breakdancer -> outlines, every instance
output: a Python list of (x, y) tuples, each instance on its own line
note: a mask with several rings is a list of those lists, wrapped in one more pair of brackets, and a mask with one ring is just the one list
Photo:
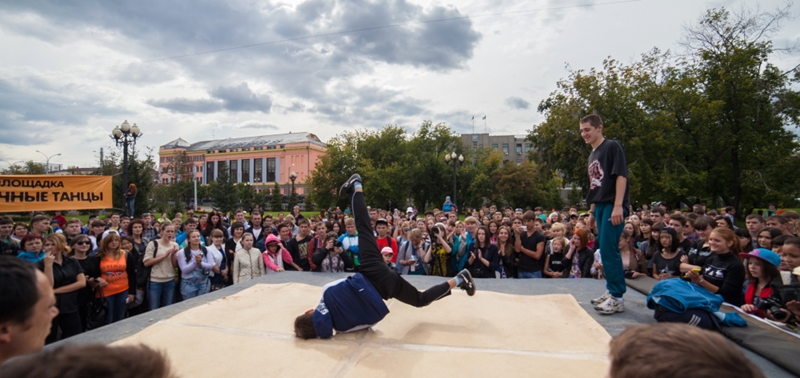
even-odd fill
[(389, 268), (382, 258), (371, 228), (369, 215), (364, 198), (360, 174), (353, 174), (341, 187), (339, 193), (341, 198), (350, 198), (356, 225), (361, 263), (355, 275), (329, 283), (323, 289), (323, 296), (317, 307), (297, 317), (294, 324), (296, 336), (303, 339), (332, 337), (334, 329), (338, 332), (350, 332), (370, 327), (384, 318), (390, 312), (383, 300), (393, 298), (412, 306), (421, 307), (450, 294), (452, 288), (458, 286), (472, 296), (477, 288), (468, 270), (463, 270), (451, 279), (421, 292), (399, 275), (396, 271)]

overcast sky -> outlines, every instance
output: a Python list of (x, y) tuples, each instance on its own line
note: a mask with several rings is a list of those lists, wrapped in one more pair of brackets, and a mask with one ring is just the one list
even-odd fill
[[(460, 133), (472, 133), (474, 115), (476, 132), (484, 132), (483, 115), (492, 134), (523, 134), (544, 118), (535, 109), (555, 88), (557, 80), (568, 76), (567, 65), (573, 69), (600, 67), (607, 56), (629, 63), (654, 47), (679, 52), (682, 30), (712, 7), (738, 8), (742, 3), (772, 11), (784, 1), (729, 1), (667, 0), (613, 1), (566, 0), (562, 1), (465, 0), (454, 3), (418, 0), (323, 0), (209, 1), (187, 0), (155, 1), (27, 1), (0, 2), (0, 160), (0, 169), (19, 160), (45, 161), (37, 151), (63, 155), (50, 161), (66, 165), (95, 166), (99, 148), (112, 148), (109, 131), (124, 120), (138, 124), (144, 132), (139, 145), (156, 147), (180, 136), (190, 142), (218, 138), (307, 131), (317, 134), (323, 141), (349, 128), (379, 128), (392, 123), (415, 130), (422, 121), (445, 122)], [(777, 46), (800, 40), (800, 21), (787, 22), (774, 40)], [(785, 70), (796, 64), (799, 56), (775, 56), (774, 61)], [(800, 15), (800, 5), (794, 4), (791, 13)]]

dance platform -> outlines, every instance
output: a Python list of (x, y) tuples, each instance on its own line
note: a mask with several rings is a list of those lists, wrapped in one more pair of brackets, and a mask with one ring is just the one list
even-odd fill
[[(606, 376), (608, 367), (607, 356), (609, 339), (631, 325), (653, 322), (652, 311), (646, 308), (644, 295), (629, 289), (625, 298), (626, 312), (605, 317), (596, 313), (588, 301), (604, 292), (604, 282), (590, 279), (476, 280), (478, 291), (472, 298), (457, 288), (451, 295), (423, 308), (415, 308), (394, 300), (386, 302), (391, 311), (381, 323), (367, 330), (337, 335), (327, 340), (300, 340), (293, 336), (293, 318), (318, 304), (324, 284), (347, 275), (287, 272), (269, 274), (258, 279), (134, 317), (72, 338), (69, 342), (98, 342), (117, 345), (143, 343), (165, 352), (177, 374), (183, 377), (212, 377), (225, 376), (248, 377), (277, 376), (326, 377), (403, 377), (407, 376), (598, 377)], [(745, 349), (746, 354), (770, 377), (792, 377), (790, 373)], [(439, 277), (408, 277), (420, 290), (441, 282)]]

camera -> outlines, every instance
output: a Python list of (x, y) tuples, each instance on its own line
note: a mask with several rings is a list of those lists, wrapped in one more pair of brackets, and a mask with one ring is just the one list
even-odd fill
[(334, 242), (334, 247), (338, 247), (341, 248), (343, 244), (342, 243), (341, 241), (337, 240), (335, 241)]
[(756, 306), (759, 310), (769, 311), (775, 319), (782, 322), (787, 320), (789, 316), (788, 312), (784, 310), (785, 306), (781, 301), (775, 298), (770, 297), (770, 298), (761, 299)]
[(434, 226), (433, 228), (432, 226), (431, 233), (433, 235), (438, 235), (440, 230), (439, 229), (438, 227)]
[(629, 269), (625, 269), (624, 272), (624, 277), (627, 279), (633, 279), (633, 270)]

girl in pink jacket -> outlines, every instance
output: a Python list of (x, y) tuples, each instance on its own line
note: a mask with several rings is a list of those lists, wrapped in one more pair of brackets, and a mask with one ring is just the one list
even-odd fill
[(282, 245), (277, 237), (271, 234), (267, 236), (265, 241), (266, 251), (262, 253), (263, 260), (267, 268), (267, 272), (271, 271), (278, 272), (284, 272), (284, 264), (289, 264), (299, 271), (303, 270), (293, 262), (291, 255)]

